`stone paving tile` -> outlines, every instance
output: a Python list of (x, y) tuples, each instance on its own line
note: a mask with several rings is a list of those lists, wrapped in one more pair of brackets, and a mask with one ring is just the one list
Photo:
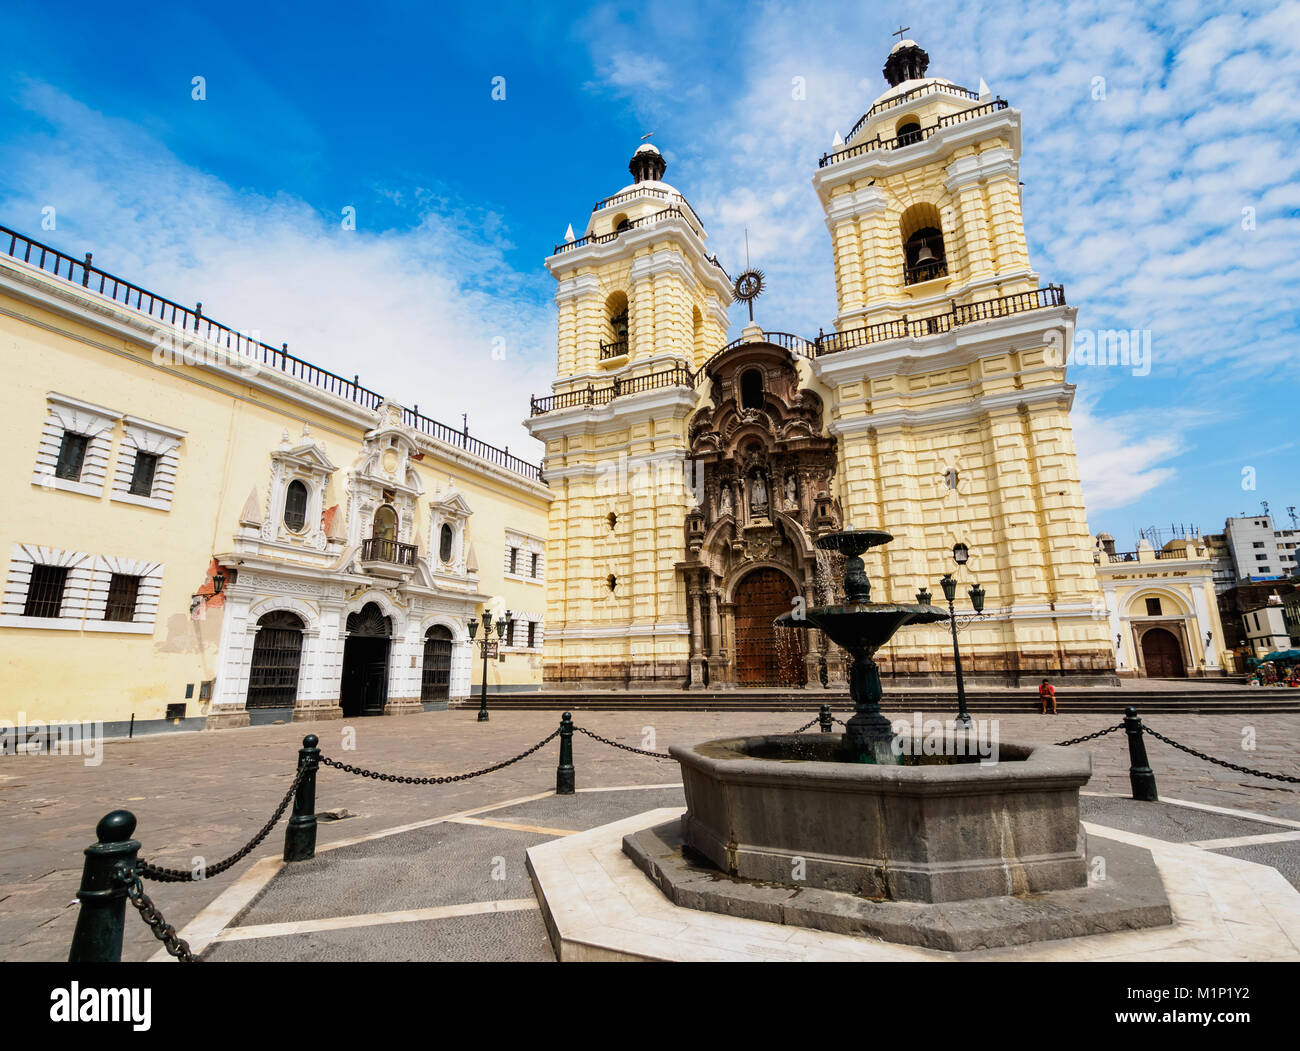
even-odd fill
[(321, 931), (280, 937), (215, 943), (204, 955), (202, 959), (224, 962), (315, 962), (323, 960), (334, 962), (441, 962), (464, 961), (493, 962), (552, 962), (554, 958), (540, 912), (536, 910), (449, 918), (336, 931)]
[[(124, 806), (136, 812), (143, 857), (162, 864), (187, 867), (197, 854), (210, 864), (239, 848), (269, 817), (291, 780), (302, 735), (318, 733), (324, 753), (354, 764), (412, 776), (477, 770), (530, 747), (553, 730), (558, 720), (549, 712), (496, 712), (489, 723), (477, 724), (475, 712), (454, 710), (410, 716), (156, 735), (106, 743), (101, 765), (88, 766), (77, 756), (0, 756), (0, 885), (35, 889), (35, 893), (0, 893), (0, 960), (64, 960), (77, 911), (70, 907), (84, 848), (92, 842), (95, 823), (109, 810)], [(319, 775), (318, 808), (346, 807), (359, 817), (320, 826), (321, 844), (554, 789), (556, 741), (526, 760), (481, 778), (439, 786), (409, 786), (377, 782), (326, 769)], [(1300, 774), (1300, 714), (1242, 716), (1154, 715), (1152, 725), (1173, 739), (1231, 761), (1290, 775)], [(1153, 740), (1147, 745), (1162, 795), (1300, 820), (1300, 794), (1295, 788), (1219, 769)], [(807, 713), (583, 712), (576, 721), (603, 735), (640, 748), (645, 727), (655, 729), (654, 749), (733, 734), (787, 732), (812, 716), (818, 698), (810, 692)], [(574, 742), (579, 788), (674, 781), (671, 765), (615, 749), (579, 735)], [(264, 843), (227, 874), (200, 885), (150, 885), (151, 896), (170, 922), (180, 928), (255, 860), (281, 851), (284, 831), (278, 826)], [(1018, 713), (998, 717), (1001, 736), (1048, 742), (1095, 731), (1110, 720), (1068, 714), (1052, 717)], [(1088, 744), (1094, 771), (1089, 791), (1121, 795), (1129, 793), (1126, 746), (1121, 732)], [(146, 927), (138, 922), (127, 928), (124, 959), (147, 959), (156, 946)], [(1253, 727), (1258, 748), (1246, 753), (1241, 746), (1244, 725)], [(356, 750), (344, 753), (341, 743), (348, 727), (356, 732)]]
[(1178, 843), (1244, 836), (1257, 836), (1280, 832), (1300, 831), (1289, 825), (1270, 825), (1257, 821), (1177, 806), (1162, 806), (1125, 797), (1104, 797), (1085, 795), (1080, 798), (1081, 820), (1122, 828), (1143, 835)]

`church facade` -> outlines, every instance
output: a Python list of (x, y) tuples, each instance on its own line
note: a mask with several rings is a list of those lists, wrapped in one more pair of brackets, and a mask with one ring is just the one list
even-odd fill
[[(762, 276), (749, 272), (734, 283), (708, 248), (704, 225), (683, 194), (664, 180), (667, 164), (654, 146), (640, 146), (629, 166), (634, 182), (594, 207), (582, 237), (568, 237), (547, 262), (558, 287), (558, 375), (550, 395), (533, 399), (528, 427), (545, 444), (549, 505), (546, 687), (642, 687), (842, 686), (843, 658), (818, 632), (781, 632), (770, 622), (796, 604), (824, 602), (837, 573), (812, 542), (824, 532), (849, 526), (885, 529), (896, 539), (866, 556), (875, 601), (911, 602), (948, 572), (986, 589), (985, 614), (965, 628), (963, 668), (975, 680), (1014, 684), (1042, 678), (1115, 683), (1114, 651), (1085, 515), (1069, 417), (1074, 391), (1065, 374), (1076, 314), (1059, 286), (1041, 284), (1028, 259), (1019, 192), (1020, 113), (1003, 100), (928, 75), (928, 55), (912, 40), (895, 45), (883, 70), (888, 87), (813, 174), (833, 253), (837, 302), (831, 330), (808, 338), (749, 325), (727, 344), (728, 305), (752, 296)], [(916, 683), (949, 681), (953, 662), (945, 625), (902, 631), (878, 657), (883, 671)], [(956, 543), (969, 548), (970, 562), (958, 570), (951, 556)]]

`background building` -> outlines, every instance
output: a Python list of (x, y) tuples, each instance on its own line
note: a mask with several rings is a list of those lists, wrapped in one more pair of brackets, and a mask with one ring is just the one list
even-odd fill
[[(893, 48), (883, 71), (889, 85), (813, 175), (834, 252), (838, 303), (833, 332), (810, 340), (749, 325), (738, 340), (723, 347), (732, 283), (707, 249), (704, 225), (680, 191), (663, 181), (667, 165), (653, 146), (641, 146), (629, 166), (634, 182), (594, 207), (583, 235), (558, 246), (547, 265), (558, 283), (558, 376), (550, 396), (533, 399), (529, 428), (546, 446), (546, 472), (555, 496), (550, 512), (546, 684), (796, 685), (840, 682), (840, 659), (817, 633), (780, 634), (770, 621), (797, 601), (819, 602), (835, 579), (834, 566), (812, 546), (817, 534), (847, 525), (883, 528), (896, 540), (866, 556), (875, 600), (908, 602), (950, 568), (954, 542), (971, 548), (963, 583), (977, 578), (987, 591), (987, 615), (967, 630), (962, 662), (970, 677), (1012, 683), (1042, 674), (1098, 682), (1115, 682), (1115, 657), (1093, 561), (1068, 417), (1075, 388), (1065, 381), (1076, 315), (1057, 286), (1040, 287), (1027, 255), (1018, 182), (1021, 116), (1003, 100), (927, 75), (928, 56), (911, 40)], [(885, 670), (923, 680), (951, 675), (951, 647), (941, 626), (903, 631), (878, 657)], [(748, 295), (759, 281), (751, 273), (740, 287)]]
[(1116, 651), (1117, 669), (1121, 677), (1175, 678), (1220, 676), (1235, 671), (1230, 652), (1225, 652), (1225, 633), (1216, 600), (1213, 557), (1207, 545), (1191, 534), (1167, 542), (1158, 551), (1143, 535), (1134, 551), (1117, 552), (1111, 535), (1098, 534), (1096, 548), (1097, 573), (1107, 608)]
[(466, 623), (485, 604), (512, 620), (502, 659), (489, 669), (494, 689), (537, 687), (543, 636), (547, 490), (536, 467), (277, 349), (257, 343), (188, 309), (5, 229), (0, 240), (0, 330), (9, 377), (0, 396), (6, 423), (0, 550), (7, 553), (0, 645), (6, 687), (0, 717), (23, 727), (45, 720), (104, 720), (110, 729), (208, 725), (415, 711), (470, 693), (472, 671)]

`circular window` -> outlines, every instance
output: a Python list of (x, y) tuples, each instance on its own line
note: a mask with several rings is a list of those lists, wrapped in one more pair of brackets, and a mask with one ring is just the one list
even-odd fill
[(440, 532), (439, 553), (441, 561), (445, 563), (450, 561), (452, 557), (453, 541), (453, 531), (450, 525), (444, 523), (441, 528)]
[(284, 524), (291, 530), (295, 532), (301, 531), (305, 525), (308, 496), (307, 486), (301, 480), (294, 480), (287, 486), (284, 514)]

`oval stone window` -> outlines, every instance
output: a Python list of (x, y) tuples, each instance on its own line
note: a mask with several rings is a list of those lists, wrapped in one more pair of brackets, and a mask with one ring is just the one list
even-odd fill
[(452, 559), (453, 539), (453, 530), (449, 524), (444, 523), (441, 527), (440, 534), (439, 551), (439, 555), (442, 562), (448, 562)]

